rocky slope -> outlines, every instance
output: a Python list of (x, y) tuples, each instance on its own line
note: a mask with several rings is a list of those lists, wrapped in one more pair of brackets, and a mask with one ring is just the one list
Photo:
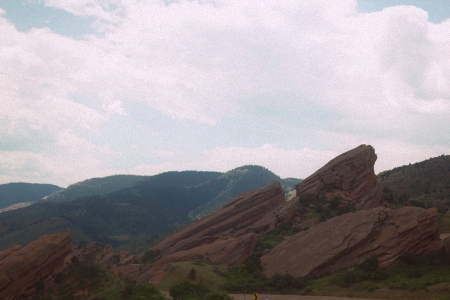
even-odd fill
[(399, 258), (406, 251), (421, 255), (433, 251), (439, 242), (439, 238), (436, 208), (425, 209), (416, 207), (406, 207), (396, 210), (380, 207), (360, 211), (339, 216), (319, 224), (307, 231), (288, 237), (281, 243), (261, 258), (266, 276), (288, 273), (294, 276), (304, 276), (356, 265), (361, 263), (373, 254), (379, 258), (381, 268), (394, 264)]
[[(207, 257), (213, 261), (219, 261), (229, 265), (243, 262), (251, 253), (256, 242), (255, 233), (249, 228), (265, 217), (266, 214), (271, 214), (274, 209), (285, 202), (285, 195), (279, 182), (274, 182), (261, 189), (245, 192), (237, 196), (226, 204), (224, 207), (212, 214), (192, 224), (183, 230), (162, 241), (152, 248), (160, 250), (164, 258), (172, 260), (184, 260), (201, 255)], [(264, 227), (264, 223), (259, 226)], [(271, 223), (272, 219), (267, 221)], [(271, 226), (268, 223), (266, 227)]]
[(69, 233), (64, 232), (56, 234), (44, 236), (24, 247), (18, 246), (14, 246), (0, 252), (0, 299), (22, 299), (31, 296), (35, 293), (37, 283), (50, 275), (62, 270), (63, 264), (66, 257), (71, 252), (71, 246), (70, 244), (71, 238)]
[(308, 177), (296, 186), (296, 200), (305, 203), (311, 203), (322, 197), (329, 199), (333, 197), (340, 197), (344, 203), (349, 203), (354, 205), (356, 209), (366, 209), (378, 206), (381, 202), (381, 191), (374, 173), (374, 164), (377, 158), (373, 147), (365, 145), (361, 145), (340, 155), (333, 159), (313, 174)]

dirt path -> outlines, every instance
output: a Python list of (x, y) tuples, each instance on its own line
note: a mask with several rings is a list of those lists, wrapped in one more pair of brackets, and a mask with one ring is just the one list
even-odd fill
[[(363, 298), (353, 298), (343, 297), (323, 296), (311, 296), (289, 295), (285, 295), (263, 294), (259, 294), (259, 300), (369, 300), (371, 299)], [(252, 300), (252, 294), (246, 294), (244, 299), (244, 294), (233, 294), (229, 295), (231, 296), (236, 300)]]

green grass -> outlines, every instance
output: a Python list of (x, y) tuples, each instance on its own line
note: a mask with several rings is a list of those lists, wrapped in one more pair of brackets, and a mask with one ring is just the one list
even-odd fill
[(350, 286), (348, 281), (345, 280), (349, 274), (347, 269), (339, 270), (331, 274), (317, 278), (307, 280), (307, 286), (301, 292), (309, 290), (311, 295), (338, 296), (347, 296), (363, 298), (380, 299), (450, 299), (449, 295), (450, 291), (450, 255), (439, 254), (441, 255), (431, 255), (424, 257), (408, 256), (409, 260), (384, 269), (370, 272), (364, 272), (356, 267), (352, 272), (354, 280)]
[(196, 271), (196, 277), (195, 282), (201, 282), (207, 286), (213, 289), (218, 290), (224, 284), (226, 279), (219, 273), (226, 274), (226, 266), (200, 261), (195, 262), (179, 262), (171, 263), (167, 265), (165, 271), (165, 275), (162, 281), (159, 285), (160, 288), (164, 290), (169, 290), (169, 287), (176, 284), (188, 279), (189, 272), (194, 268)]
[(450, 214), (448, 213), (444, 214), (439, 214), (438, 217), (438, 222), (440, 226), (440, 233), (445, 233), (450, 232)]
[(118, 282), (116, 282), (107, 287), (103, 290), (98, 292), (96, 295), (96, 297), (101, 299), (102, 298), (110, 300), (121, 300), (121, 297), (120, 297), (122, 290), (122, 285)]

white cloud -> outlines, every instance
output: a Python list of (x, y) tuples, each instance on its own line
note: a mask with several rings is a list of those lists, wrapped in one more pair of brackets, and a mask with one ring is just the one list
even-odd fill
[[(243, 164), (262, 164), (282, 176), (305, 177), (340, 152), (364, 143), (373, 143), (384, 168), (448, 150), (450, 142), (446, 128), (450, 128), (450, 21), (434, 24), (428, 22), (426, 12), (413, 6), (394, 6), (377, 13), (358, 13), (356, 0), (278, 1), (178, 1), (168, 4), (163, 1), (107, 0), (46, 0), (45, 4), (80, 16), (91, 17), (103, 34), (76, 40), (53, 33), (50, 29), (34, 29), (25, 33), (16, 31), (0, 9), (0, 99), (2, 106), (0, 117), (1, 138), (11, 143), (1, 153), (6, 156), (13, 149), (20, 149), (18, 161), (32, 161), (58, 178), (63, 171), (43, 165), (59, 165), (68, 157), (75, 156), (68, 165), (83, 175), (82, 163), (77, 169), (76, 161), (86, 161), (89, 174), (119, 168), (106, 165), (106, 158), (115, 158), (122, 150), (159, 149), (147, 152), (157, 159), (139, 163), (124, 161), (120, 164), (123, 170), (150, 172), (196, 168), (225, 171)], [(262, 135), (257, 143), (240, 140), (239, 135), (223, 123), (247, 120), (249, 128)], [(275, 134), (256, 130), (260, 123), (270, 120), (299, 134), (284, 142)], [(193, 136), (192, 145), (180, 145), (172, 128), (180, 128), (179, 136)], [(147, 118), (132, 109), (144, 103), (153, 113)], [(331, 122), (316, 116), (324, 111), (335, 117)], [(105, 142), (105, 131), (112, 136), (119, 128), (122, 132)], [(187, 131), (192, 127), (177, 125), (196, 123), (197, 131)], [(211, 147), (211, 134), (220, 144)], [(147, 128), (144, 136), (135, 137), (135, 131), (142, 132)], [(301, 138), (314, 136), (316, 130), (321, 138)], [(40, 144), (33, 152), (32, 144)], [(304, 123), (298, 122), (303, 118), (309, 119)], [(291, 166), (298, 161), (298, 167)]]

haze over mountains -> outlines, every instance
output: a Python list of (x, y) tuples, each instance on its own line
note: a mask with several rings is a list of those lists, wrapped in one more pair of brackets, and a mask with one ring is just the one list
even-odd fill
[(273, 181), (281, 181), (287, 193), (293, 189), (294, 184), (300, 182), (300, 178), (283, 180), (267, 169), (257, 166), (244, 166), (225, 173), (188, 171), (180, 172), (168, 172), (153, 176), (118, 175), (91, 179), (72, 185), (47, 197), (32, 206), (0, 214), (0, 250), (14, 244), (25, 244), (45, 234), (67, 231), (71, 232), (74, 244), (84, 241), (88, 242), (93, 241), (112, 244), (114, 246), (123, 246), (145, 240), (169, 230), (174, 230), (217, 209), (236, 195), (245, 191), (260, 188)]

